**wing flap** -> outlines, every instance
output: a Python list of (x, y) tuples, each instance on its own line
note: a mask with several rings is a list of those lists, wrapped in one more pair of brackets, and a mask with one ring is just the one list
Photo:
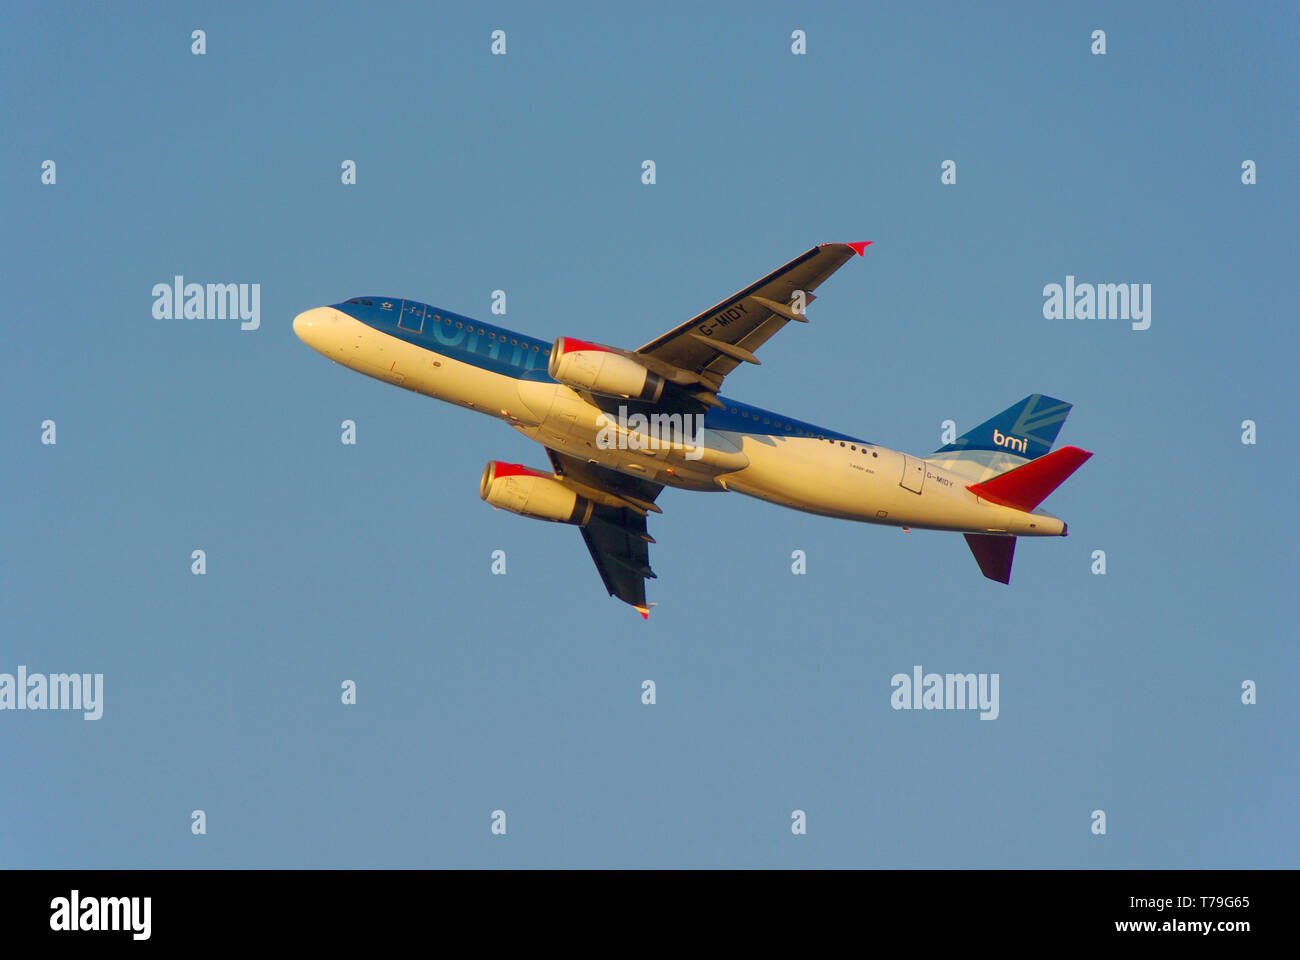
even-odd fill
[(625, 510), (619, 515), (594, 517), (581, 531), (585, 542), (608, 593), (648, 615), (645, 590), (645, 579), (656, 577), (649, 565), (648, 544), (642, 536), (646, 529), (645, 517)]
[(644, 617), (648, 617), (645, 589), (645, 580), (657, 578), (649, 564), (649, 544), (654, 542), (647, 529), (647, 511), (661, 512), (654, 502), (663, 488), (661, 484), (624, 474), (548, 448), (548, 453), (557, 477), (597, 503), (591, 519), (580, 531), (604, 585), (609, 594), (636, 608)]
[(863, 254), (867, 243), (852, 244), (832, 243), (815, 247), (730, 297), (635, 351), (650, 362), (646, 365), (675, 372), (677, 382), (693, 379), (716, 392), (725, 376), (742, 363), (758, 363), (754, 352), (791, 320), (806, 320), (795, 308), (797, 291), (802, 291), (804, 306), (814, 299), (812, 292), (851, 257)]

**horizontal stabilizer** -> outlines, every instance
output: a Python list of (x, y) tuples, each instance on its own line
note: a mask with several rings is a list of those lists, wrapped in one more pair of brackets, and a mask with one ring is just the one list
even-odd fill
[(981, 570), (985, 577), (1008, 585), (1017, 538), (1010, 536), (979, 534), (965, 534), (965, 538)]
[(1090, 452), (1071, 446), (1067, 446), (984, 482), (971, 485), (967, 488), (985, 500), (1024, 511), (1032, 511), (1091, 456)]

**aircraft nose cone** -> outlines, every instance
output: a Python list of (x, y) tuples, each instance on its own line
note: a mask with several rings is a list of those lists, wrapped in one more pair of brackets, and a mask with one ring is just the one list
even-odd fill
[(304, 343), (311, 345), (319, 339), (327, 324), (333, 323), (337, 319), (333, 310), (328, 307), (318, 307), (303, 312), (295, 317), (292, 324), (294, 332)]

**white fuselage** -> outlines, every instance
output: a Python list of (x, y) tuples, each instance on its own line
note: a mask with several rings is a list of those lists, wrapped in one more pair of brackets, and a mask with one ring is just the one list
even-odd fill
[(706, 428), (690, 448), (679, 442), (645, 450), (640, 437), (612, 428), (616, 443), (610, 443), (612, 420), (579, 392), (548, 379), (521, 379), (486, 369), (393, 336), (328, 306), (301, 313), (294, 321), (294, 331), (315, 350), (342, 365), (385, 382), (502, 419), (525, 436), (558, 451), (646, 480), (683, 489), (738, 492), (804, 512), (877, 524), (978, 533), (1002, 533), (1021, 536), (1059, 536), (1065, 531), (1062, 520), (1044, 512), (1027, 512), (989, 502), (968, 489), (969, 480), (924, 459), (865, 442), (763, 432)]

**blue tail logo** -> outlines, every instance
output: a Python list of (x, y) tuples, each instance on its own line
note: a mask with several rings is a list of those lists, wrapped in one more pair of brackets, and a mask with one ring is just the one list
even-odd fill
[(993, 433), (993, 440), (994, 444), (1000, 447), (1006, 448), (1018, 453), (1026, 453), (1029, 439), (1003, 435), (998, 429), (994, 428)]
[(1048, 454), (1073, 405), (1041, 394), (1034, 394), (1015, 404), (939, 449), (936, 454), (982, 451), (1006, 452), (1031, 460)]

